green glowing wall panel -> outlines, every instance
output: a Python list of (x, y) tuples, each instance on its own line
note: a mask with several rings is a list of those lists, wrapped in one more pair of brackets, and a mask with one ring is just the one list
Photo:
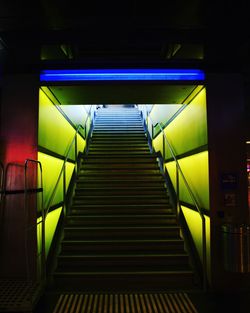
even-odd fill
[[(195, 197), (198, 202), (199, 206), (209, 211), (209, 190), (208, 167), (208, 153), (209, 152), (205, 151), (200, 153), (180, 159), (178, 161), (184, 175)], [(187, 203), (194, 204), (187, 189), (180, 175), (179, 181), (180, 183), (180, 200)], [(175, 162), (169, 162), (165, 165), (167, 169), (174, 187), (176, 190), (176, 167)]]
[[(80, 124), (84, 126), (87, 118), (89, 109), (90, 109), (90, 105), (60, 105), (60, 107), (67, 116), (72, 122), (75, 125), (76, 129), (79, 124)], [(83, 136), (84, 134), (84, 132), (81, 128), (80, 132)]]
[[(59, 208), (49, 213), (48, 214), (46, 218), (45, 225), (45, 247), (46, 255), (47, 257), (50, 249), (50, 248), (55, 232), (60, 216), (60, 215), (62, 211), (62, 207)], [(38, 243), (37, 241), (38, 248), (38, 252), (42, 251), (41, 250), (41, 243), (42, 239), (41, 234), (42, 233), (41, 230), (42, 224), (40, 223), (37, 228), (37, 237)], [(36, 221), (39, 222), (41, 221), (41, 218), (40, 218)]]
[(86, 142), (78, 133), (77, 135), (77, 153), (82, 152), (85, 150)]
[[(65, 155), (72, 140), (74, 138), (75, 130), (59, 111), (42, 90), (40, 90), (39, 97), (39, 119), (38, 142), (39, 146), (40, 146), (63, 156)], [(70, 154), (70, 158), (74, 159), (74, 150), (73, 148)]]
[[(184, 206), (181, 206), (182, 208), (183, 213), (187, 223), (198, 253), (200, 258), (201, 261), (202, 259), (202, 223), (201, 218), (198, 212), (196, 212)], [(207, 216), (205, 216), (206, 223), (206, 246), (207, 262), (208, 278), (210, 275), (209, 273), (210, 269), (210, 257), (211, 259), (210, 252), (210, 218)]]
[[(44, 203), (46, 208), (51, 195), (55, 186), (60, 172), (62, 168), (63, 162), (63, 160), (59, 159), (43, 153), (39, 152), (38, 153), (38, 160), (42, 163), (43, 173), (44, 196)], [(55, 194), (55, 196), (51, 204), (52, 205), (59, 203), (64, 200), (63, 199), (63, 178), (61, 178), (58, 188)], [(66, 165), (66, 187), (67, 189), (74, 169), (74, 164), (67, 162)]]
[(83, 126), (85, 122), (88, 114), (89, 108), (90, 110), (90, 105), (65, 105), (61, 104), (60, 107), (74, 124), (77, 125), (82, 124)]
[(153, 146), (156, 152), (161, 152), (161, 155), (163, 155), (163, 136), (164, 135), (160, 134), (153, 140)]
[[(206, 100), (206, 92), (204, 88), (185, 109), (165, 128), (165, 133), (170, 143), (174, 149), (176, 155), (179, 155), (203, 146), (207, 144), (207, 123)], [(166, 150), (166, 156), (167, 158), (171, 156), (168, 150)]]
[[(150, 115), (154, 123), (156, 122), (161, 123), (164, 125), (170, 120), (173, 115), (184, 105), (180, 104), (164, 104), (166, 105), (155, 104), (153, 107), (151, 112)], [(157, 125), (154, 129), (154, 134), (156, 134), (160, 131), (160, 127), (158, 126)]]

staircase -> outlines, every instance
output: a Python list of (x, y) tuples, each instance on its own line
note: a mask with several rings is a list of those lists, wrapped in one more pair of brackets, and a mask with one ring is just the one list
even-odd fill
[(63, 289), (120, 291), (137, 290), (163, 290), (189, 289), (193, 287), (194, 274), (189, 264), (189, 258), (184, 249), (184, 243), (180, 235), (180, 228), (170, 204), (166, 188), (155, 157), (150, 152), (139, 112), (136, 108), (115, 107), (99, 109), (96, 120), (88, 152), (82, 159), (70, 215), (66, 217), (63, 238), (61, 242), (61, 250), (57, 258), (57, 265), (54, 275), (55, 284)]

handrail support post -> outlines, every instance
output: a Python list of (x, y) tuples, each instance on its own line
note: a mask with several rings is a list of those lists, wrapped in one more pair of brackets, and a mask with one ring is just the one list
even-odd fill
[(164, 130), (162, 133), (163, 148), (163, 161), (164, 163), (166, 158), (165, 149), (166, 151), (165, 146), (165, 141)]
[(177, 217), (179, 220), (180, 210), (180, 195), (179, 180), (179, 169), (177, 163), (176, 166), (176, 209)]
[(66, 163), (64, 163), (63, 174), (63, 201), (64, 215), (66, 215)]
[(78, 156), (78, 151), (77, 138), (77, 134), (76, 132), (75, 139), (75, 170), (77, 174), (78, 170), (78, 164), (77, 160)]

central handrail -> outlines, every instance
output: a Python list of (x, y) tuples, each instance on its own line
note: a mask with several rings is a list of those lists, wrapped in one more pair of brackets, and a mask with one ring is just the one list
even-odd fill
[[(187, 181), (178, 161), (175, 154), (173, 149), (169, 141), (168, 140), (161, 123), (157, 123), (155, 124), (151, 117), (148, 113), (146, 107), (147, 116), (150, 120), (152, 125), (152, 129), (158, 125), (159, 125), (160, 129), (160, 133), (162, 133), (165, 140), (168, 146), (170, 152), (176, 164), (177, 171), (175, 172), (177, 173), (176, 182), (177, 205), (178, 210), (180, 209), (179, 198), (179, 176), (178, 174), (180, 173), (186, 187), (189, 193), (197, 211), (199, 214), (202, 221), (202, 247), (203, 279), (203, 287), (205, 291), (207, 288), (207, 262), (206, 241), (206, 222), (205, 217), (200, 208), (198, 202), (195, 197)], [(153, 139), (153, 131), (152, 133), (152, 141)], [(162, 157), (165, 158), (165, 155)]]
[(87, 136), (86, 131), (87, 122), (91, 114), (92, 109), (93, 105), (92, 104), (89, 110), (88, 115), (83, 126), (80, 123), (77, 127), (75, 133), (67, 151), (65, 158), (64, 156), (64, 161), (53, 190), (45, 209), (45, 220), (49, 212), (51, 204), (54, 199), (58, 186), (62, 176), (63, 174), (63, 187), (64, 191), (63, 195), (64, 197), (63, 202), (63, 206), (65, 206), (66, 188), (66, 177), (65, 172), (66, 164), (69, 158), (72, 147), (75, 146), (75, 163), (77, 163), (77, 135), (79, 134), (79, 130), (82, 129), (85, 131), (85, 140), (87, 140)]

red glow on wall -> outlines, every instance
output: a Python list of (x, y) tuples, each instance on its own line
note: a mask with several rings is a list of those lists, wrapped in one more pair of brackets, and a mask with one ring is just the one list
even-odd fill
[(6, 145), (4, 153), (3, 159), (4, 164), (13, 163), (24, 163), (27, 158), (33, 159), (37, 159), (37, 148), (28, 143), (11, 142)]

